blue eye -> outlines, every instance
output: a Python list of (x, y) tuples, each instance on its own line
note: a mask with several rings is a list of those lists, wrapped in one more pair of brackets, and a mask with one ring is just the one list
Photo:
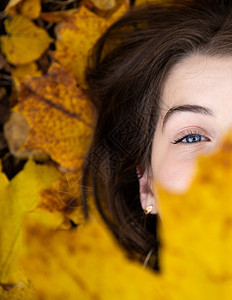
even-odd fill
[(189, 135), (184, 138), (181, 140), (182, 142), (191, 143), (196, 143), (200, 142), (204, 140), (208, 140), (206, 138), (198, 134), (191, 134), (193, 135)]
[(172, 143), (175, 144), (182, 142), (181, 143), (191, 144), (198, 143), (204, 141), (211, 141), (208, 138), (199, 134), (189, 134), (187, 135), (182, 136), (184, 137), (179, 138)]

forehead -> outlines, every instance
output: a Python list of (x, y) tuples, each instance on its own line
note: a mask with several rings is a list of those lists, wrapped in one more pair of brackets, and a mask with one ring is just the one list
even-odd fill
[(232, 56), (222, 57), (198, 55), (192, 55), (186, 58), (175, 66), (169, 75), (165, 83), (162, 98), (161, 108), (164, 112), (173, 106), (186, 104), (203, 105), (217, 108), (224, 101), (230, 101), (232, 106)]

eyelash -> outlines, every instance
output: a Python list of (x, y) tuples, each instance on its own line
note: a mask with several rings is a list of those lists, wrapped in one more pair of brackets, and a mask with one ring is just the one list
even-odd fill
[(210, 141), (210, 139), (201, 133), (201, 132), (189, 130), (188, 132), (182, 132), (178, 138), (174, 140), (175, 141), (171, 143), (175, 144), (182, 143), (188, 145), (197, 144), (203, 142), (203, 141), (190, 143), (186, 142), (182, 142), (182, 140), (183, 140), (189, 136), (192, 135), (198, 135), (206, 139), (205, 141), (204, 139), (204, 142), (206, 141)]

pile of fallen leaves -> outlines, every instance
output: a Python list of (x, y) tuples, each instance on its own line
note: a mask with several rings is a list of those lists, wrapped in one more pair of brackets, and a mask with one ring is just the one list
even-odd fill
[(67, 170), (76, 171), (80, 166), (91, 136), (93, 125), (93, 111), (83, 91), (85, 89), (84, 72), (89, 52), (96, 41), (112, 23), (116, 21), (129, 8), (127, 2), (115, 0), (88, 0), (81, 3), (71, 0), (64, 1), (58, 0), (11, 0), (2, 14), (2, 23), (0, 41), (1, 50), (0, 61), (1, 76), (0, 99), (1, 110), (0, 115), (0, 120), (3, 130), (0, 137), (0, 147), (3, 169), (10, 179), (17, 173), (29, 157), (34, 157), (37, 161), (46, 162), (52, 160)]
[(232, 165), (232, 139), (227, 139), (220, 150), (211, 157), (200, 158), (198, 172), (189, 191), (183, 196), (172, 195), (160, 189), (160, 200), (162, 215), (162, 223), (159, 228), (159, 234), (162, 246), (160, 253), (160, 273), (155, 273), (128, 259), (124, 252), (117, 244), (109, 231), (92, 208), (90, 221), (86, 223), (83, 216), (80, 192), (81, 168), (84, 156), (88, 149), (94, 126), (94, 111), (85, 93), (84, 71), (88, 54), (98, 37), (129, 8), (129, 4), (121, 0), (13, 0), (2, 2), (1, 22), (0, 35), (1, 52), (0, 57), (1, 80), (0, 93), (0, 154), (1, 158), (0, 189), (0, 299), (76, 299), (168, 299), (230, 299), (232, 292), (232, 203), (231, 199)]

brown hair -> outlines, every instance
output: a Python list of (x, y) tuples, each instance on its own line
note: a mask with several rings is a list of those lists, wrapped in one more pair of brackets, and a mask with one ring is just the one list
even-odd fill
[[(98, 117), (92, 144), (84, 165), (83, 176), (83, 186), (90, 182), (93, 192), (96, 205), (100, 213), (119, 241), (131, 254), (136, 253), (139, 260), (143, 261), (152, 248), (153, 256), (152, 268), (159, 270), (157, 257), (159, 242), (157, 238), (156, 229), (159, 220), (157, 215), (145, 216), (141, 208), (139, 193), (139, 184), (135, 166), (141, 165), (143, 171), (150, 167), (152, 144), (154, 134), (159, 115), (160, 100), (162, 102), (162, 91), (166, 78), (176, 64), (193, 53), (199, 53), (209, 55), (232, 55), (232, 1), (206, 0), (198, 0), (192, 1), (184, 0), (166, 1), (162, 0), (132, 9), (108, 29), (106, 33), (98, 40), (90, 59), (86, 74), (89, 96), (96, 108)], [(85, 203), (87, 197), (83, 188), (83, 198)]]

